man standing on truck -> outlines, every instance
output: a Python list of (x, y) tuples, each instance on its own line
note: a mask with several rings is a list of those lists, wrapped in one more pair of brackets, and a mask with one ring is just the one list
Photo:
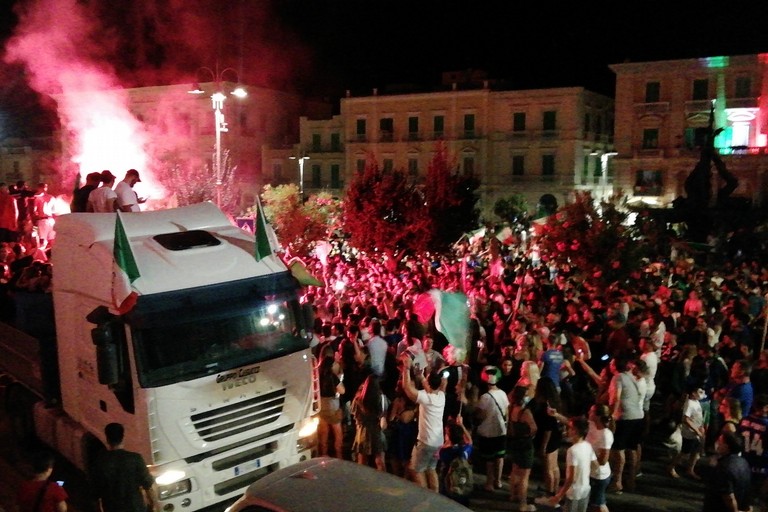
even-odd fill
[(144, 512), (156, 510), (154, 480), (147, 469), (145, 462), (140, 454), (128, 451), (123, 448), (124, 436), (124, 427), (118, 423), (109, 423), (104, 430), (109, 449), (97, 459), (91, 476), (99, 506), (100, 512)]
[(115, 192), (117, 196), (117, 206), (120, 211), (125, 212), (141, 212), (139, 204), (146, 202), (145, 198), (140, 199), (133, 188), (136, 183), (141, 181), (139, 173), (136, 169), (129, 169), (126, 173), (124, 179), (115, 186)]

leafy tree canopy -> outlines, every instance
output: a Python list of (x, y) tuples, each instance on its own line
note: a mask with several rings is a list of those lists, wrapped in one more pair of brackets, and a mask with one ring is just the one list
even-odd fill
[(369, 158), (364, 172), (355, 176), (348, 188), (343, 213), (344, 230), (349, 236), (350, 244), (360, 250), (368, 252), (381, 252), (396, 260), (404, 253), (426, 249), (430, 234), (430, 223), (422, 195), (403, 170), (383, 171), (373, 158)]

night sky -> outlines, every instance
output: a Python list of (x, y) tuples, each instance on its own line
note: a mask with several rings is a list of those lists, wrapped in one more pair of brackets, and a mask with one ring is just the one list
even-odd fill
[[(112, 62), (125, 85), (186, 81), (197, 66), (216, 60), (235, 62), (247, 82), (279, 88), (292, 88), (333, 98), (343, 95), (345, 88), (362, 95), (375, 86), (384, 91), (389, 84), (438, 85), (441, 71), (485, 69), (490, 79), (504, 79), (511, 89), (580, 86), (613, 96), (615, 78), (607, 66), (612, 63), (768, 52), (768, 1), (739, 2), (625, 1), (556, 2), (411, 0), (215, 0), (134, 0), (125, 4), (111, 0), (90, 0), (95, 16), (104, 23), (103, 33), (114, 36)], [(5, 107), (24, 84), (18, 72), (0, 68), (0, 107)], [(10, 6), (23, 0), (0, 0), (0, 40), (6, 40), (17, 22)], [(141, 29), (125, 22), (138, 13), (144, 16)], [(149, 19), (142, 13), (154, 13), (157, 19)]]

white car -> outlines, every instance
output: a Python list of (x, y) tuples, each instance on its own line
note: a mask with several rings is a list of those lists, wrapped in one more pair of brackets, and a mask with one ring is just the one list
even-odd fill
[(467, 512), (469, 509), (437, 493), (421, 488), (405, 479), (348, 461), (332, 458), (322, 457), (304, 461), (267, 475), (250, 485), (242, 496), (226, 512), (321, 512), (325, 511), (342, 512), (405, 512), (409, 511), (428, 512)]

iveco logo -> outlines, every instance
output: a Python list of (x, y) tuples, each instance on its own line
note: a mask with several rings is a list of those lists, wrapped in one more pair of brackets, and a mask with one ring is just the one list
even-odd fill
[(224, 390), (230, 389), (252, 383), (256, 383), (256, 375), (260, 370), (260, 366), (253, 366), (255, 367), (243, 368), (233, 372), (217, 375), (216, 382), (221, 384)]

